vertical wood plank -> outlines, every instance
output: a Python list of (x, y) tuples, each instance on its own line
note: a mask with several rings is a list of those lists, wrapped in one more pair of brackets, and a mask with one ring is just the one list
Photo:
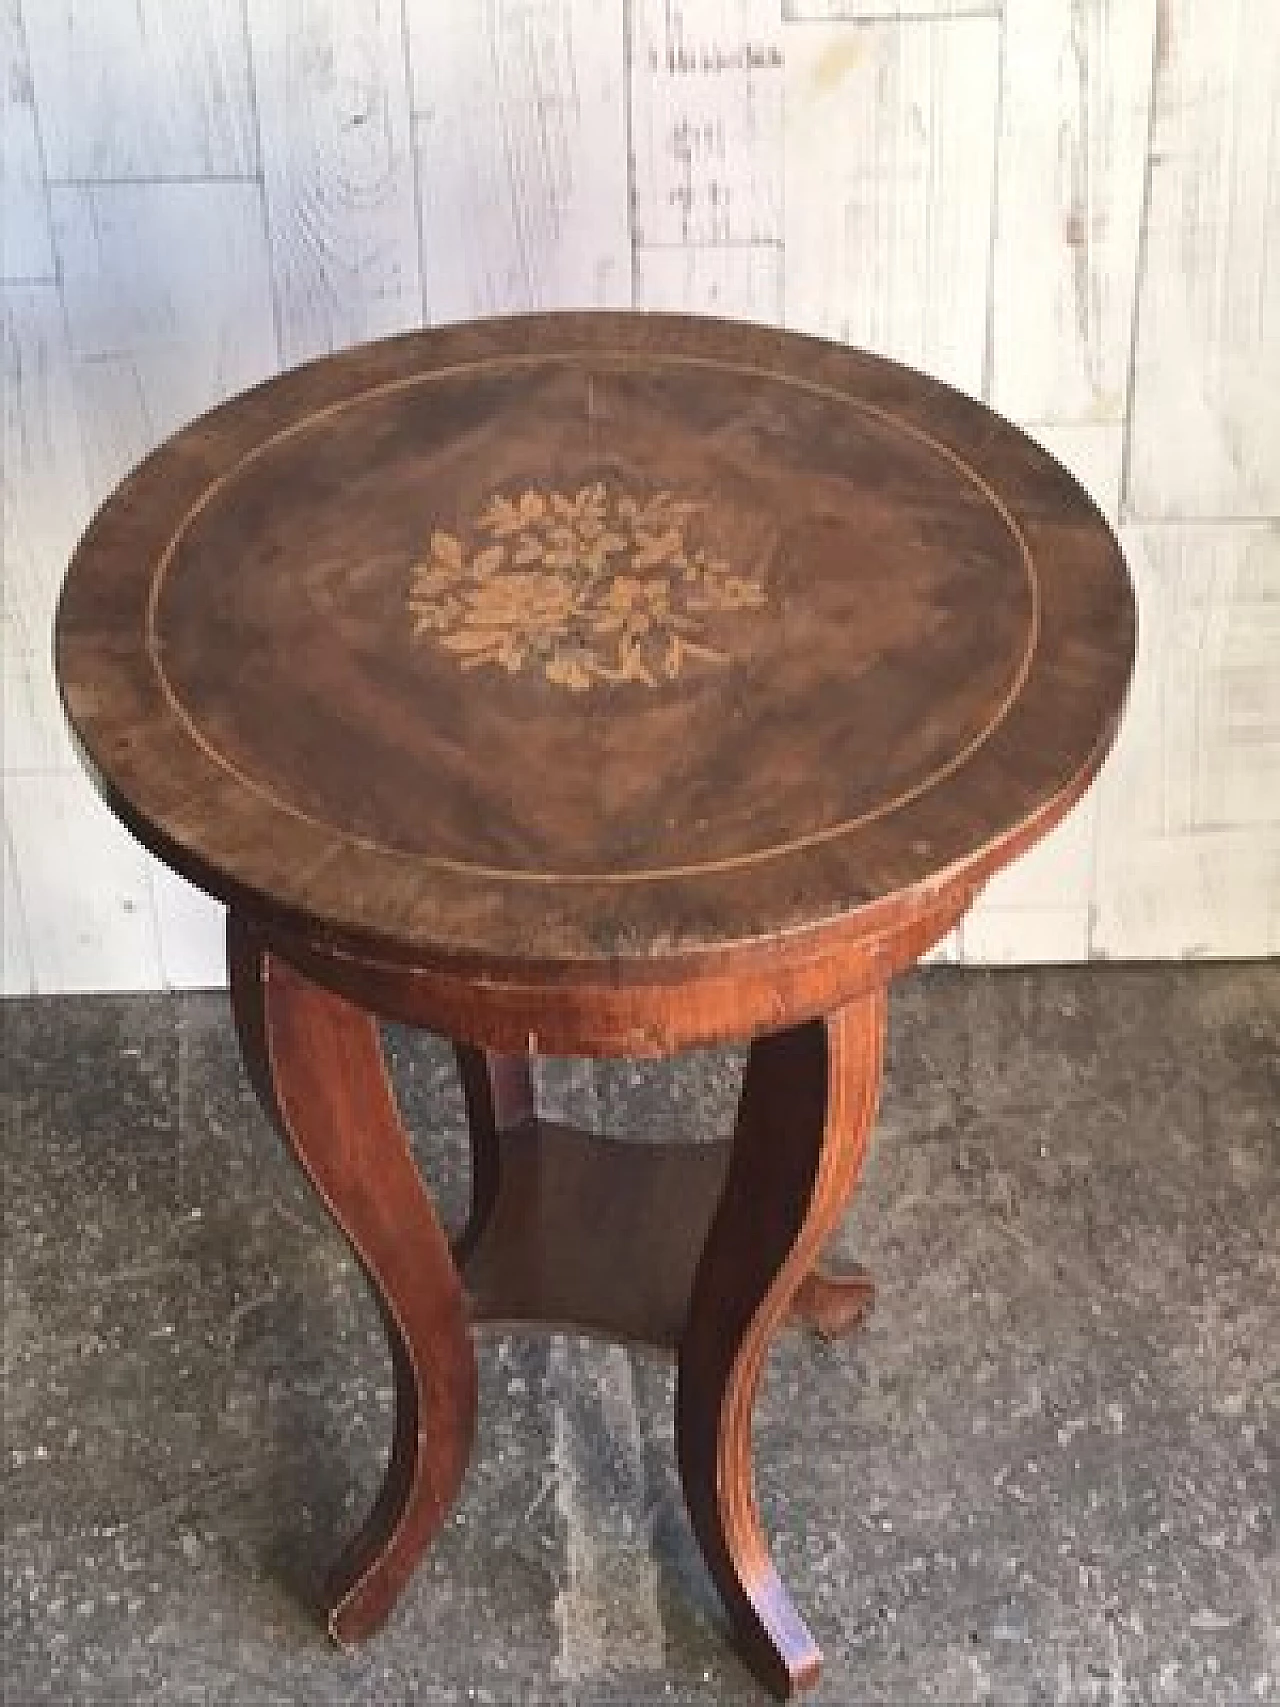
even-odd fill
[(629, 306), (632, 301), (623, 9), (609, 0), (524, 0), (517, 6), (486, 0), (476, 7), (411, 8), (408, 15), (425, 307), (429, 322), (541, 308)]
[(242, 8), (225, 0), (101, 0), (36, 0), (23, 8), (49, 181), (248, 176), (258, 169)]
[(150, 868), (158, 937), (159, 960), (164, 984), (171, 989), (221, 989), (227, 984), (225, 907), (158, 862)]
[(988, 886), (963, 922), (964, 959), (971, 964), (1061, 964), (1085, 961), (1090, 955), (1096, 803), (1091, 793), (1050, 836), (1000, 874)]
[(75, 368), (76, 393), (90, 482), (96, 497), (101, 498), (141, 455), (191, 417), (275, 370), (277, 358), (265, 235), (258, 187), (248, 184), (206, 182), (66, 187), (51, 190), (52, 214)]
[(995, 406), (1026, 426), (1076, 473), (1113, 521), (1119, 511), (1134, 303), (1146, 174), (1157, 0), (1048, 0), (1044, 5), (1012, 0), (1005, 12), (996, 238), (993, 257), (991, 400)]
[(1098, 887), (1093, 949), (1107, 956), (1267, 955), (1280, 951), (1280, 618), (1280, 524), (1156, 525), (1125, 530), (1140, 606), (1138, 667), (1125, 725), (1098, 787)]
[(795, 328), (852, 342), (917, 365), (977, 395), (984, 377), (1000, 27), (992, 17), (962, 17), (943, 22), (807, 25), (787, 32), (785, 226), (787, 324)]
[(18, 890), (28, 938), (35, 988), (41, 992), (99, 991), (159, 988), (162, 978), (146, 854), (99, 801), (86, 779), (77, 774), (6, 778), (5, 814), (12, 840)]
[(1068, 965), (1081, 963), (1089, 959), (1090, 919), (1088, 910), (1051, 907), (1014, 908), (979, 901), (963, 924), (963, 964), (993, 966)]
[(1114, 527), (1119, 522), (1123, 451), (1123, 422), (1100, 420), (1094, 421), (1040, 420), (1023, 423), (1024, 430), (1070, 470)]
[(17, 607), (33, 623), (47, 624), (53, 613), (66, 559), (89, 516), (93, 499), (87, 483), (75, 409), (71, 356), (62, 302), (56, 285), (6, 285), (0, 291), (4, 338), (4, 579)]
[(1143, 835), (1138, 851), (1126, 856), (1108, 838), (1100, 864), (1099, 903), (1092, 940), (1093, 957), (1140, 960), (1272, 958), (1280, 951), (1280, 916), (1276, 872), (1280, 864), (1280, 834), (1222, 828), (1182, 837)]
[(53, 679), (51, 653), (52, 622), (63, 569), (92, 508), (77, 426), (70, 355), (61, 300), (56, 285), (6, 286), (0, 292), (4, 343), (3, 574), (4, 770), (76, 769)]
[(1138, 304), (1127, 506), (1134, 518), (1263, 517), (1280, 513), (1280, 203), (1280, 157), (1277, 153), (1277, 113), (1280, 109), (1280, 11), (1271, 0), (1226, 0), (1209, 7), (1192, 0), (1162, 0), (1152, 139), (1149, 204)]
[(1148, 137), (1156, 0), (1011, 0), (1006, 10), (999, 149), (997, 230), (993, 260), (991, 402), (1018, 421), (1107, 423), (1119, 447), (1125, 404)]
[(634, 0), (631, 9), (631, 97), (636, 241), (646, 245), (778, 241), (782, 238), (782, 133), (783, 61), (780, 11), (776, 0)]
[(43, 159), (24, 31), (18, 0), (0, 0), (0, 102), (2, 106), (0, 141), (3, 176), (3, 229), (0, 233), (0, 280), (29, 282), (54, 279), (54, 262), (46, 195)]
[(655, 311), (696, 313), (780, 325), (783, 309), (783, 250), (778, 244), (745, 244), (723, 245), (700, 244), (676, 247), (636, 247), (636, 308)]
[(423, 313), (402, 6), (383, 0), (248, 0), (248, 23), (260, 125), (260, 145), (282, 358), (288, 363), (417, 325)]
[(997, 16), (1001, 0), (783, 0), (783, 17), (788, 22), (835, 21), (883, 21), (980, 15)]
[(77, 763), (59, 703), (53, 671), (51, 641), (48, 625), (20, 606), (6, 577), (2, 611), (0, 665), (4, 677), (0, 683), (0, 751), (3, 775), (73, 769)]
[(20, 996), (34, 993), (35, 984), (25, 921), (16, 879), (16, 873), (7, 824), (0, 824), (0, 937), (0, 996)]

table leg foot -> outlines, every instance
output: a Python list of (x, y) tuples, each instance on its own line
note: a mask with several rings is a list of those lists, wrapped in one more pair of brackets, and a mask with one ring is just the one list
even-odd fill
[(792, 1316), (811, 1328), (824, 1338), (833, 1339), (852, 1333), (863, 1325), (874, 1304), (875, 1284), (870, 1272), (857, 1263), (840, 1270), (814, 1269), (800, 1284), (791, 1305)]
[(475, 1432), (477, 1373), (461, 1285), (447, 1241), (421, 1182), (387, 1079), (376, 1019), (304, 977), (269, 950), (254, 928), (233, 913), (228, 922), (228, 952), (233, 1010), (246, 1066), (266, 1109), (345, 1237), (374, 1290), (387, 1330), (394, 1374), (395, 1416), (392, 1448), (384, 1483), (368, 1518), (331, 1573), (326, 1586), (328, 1628), (339, 1642), (358, 1642), (384, 1623), (424, 1550), (444, 1521), (462, 1484)]
[(686, 1324), (677, 1353), (676, 1442), (680, 1474), (694, 1532), (736, 1629), (746, 1661), (764, 1684), (782, 1698), (817, 1681), (821, 1654), (776, 1572), (762, 1531), (754, 1486), (751, 1433), (753, 1404), (770, 1339), (786, 1318), (837, 1221), (860, 1171), (874, 1117), (881, 1065), (885, 1003), (879, 990), (829, 1017), (756, 1041), (748, 1060), (724, 1189), (696, 1272)]

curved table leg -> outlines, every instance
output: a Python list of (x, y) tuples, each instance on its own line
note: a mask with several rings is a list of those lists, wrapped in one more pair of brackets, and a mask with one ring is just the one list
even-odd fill
[(478, 1376), (459, 1281), (449, 1247), (418, 1174), (387, 1080), (376, 1019), (309, 981), (269, 951), (254, 928), (232, 914), (228, 923), (228, 952), (233, 1010), (246, 1066), (264, 1106), (345, 1236), (370, 1281), (385, 1322), (394, 1371), (395, 1417), (391, 1455), (383, 1486), (362, 1529), (339, 1558), (326, 1583), (327, 1627), (337, 1641), (357, 1642), (381, 1626), (460, 1490), (474, 1438)]
[(454, 1259), (460, 1269), (474, 1249), (493, 1210), (498, 1195), (500, 1164), (500, 1135), (535, 1118), (536, 1106), (531, 1057), (527, 1054), (500, 1054), (474, 1045), (457, 1043), (453, 1044), (466, 1107), (470, 1136), (471, 1172), (471, 1203), (467, 1224), (454, 1243)]
[(753, 1480), (751, 1422), (757, 1386), (770, 1339), (782, 1322), (837, 1220), (859, 1174), (873, 1122), (881, 1069), (885, 1003), (880, 990), (821, 1020), (755, 1041), (747, 1064), (726, 1181), (695, 1276), (687, 1321), (678, 1351), (676, 1442), (680, 1474), (693, 1528), (753, 1671), (782, 1697), (817, 1680), (822, 1656), (773, 1567), (760, 1524)]

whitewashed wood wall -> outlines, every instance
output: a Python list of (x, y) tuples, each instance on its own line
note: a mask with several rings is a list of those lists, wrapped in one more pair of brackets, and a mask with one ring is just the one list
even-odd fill
[(1274, 0), (183, 0), (4, 0), (4, 221), (3, 984), (9, 992), (212, 984), (222, 979), (219, 911), (144, 857), (98, 803), (77, 768), (56, 702), (49, 658), (50, 621), (62, 566), (92, 508), (135, 459), (195, 411), (276, 369), (321, 351), (424, 322), (554, 305), (680, 308), (774, 321), (871, 346), (930, 369), (1021, 421), (1076, 470), (1123, 532), (1142, 600), (1141, 668), (1123, 741), (1099, 788), (1050, 843), (993, 886), (948, 952), (973, 961), (1265, 954), (1280, 951), (1280, 9)]

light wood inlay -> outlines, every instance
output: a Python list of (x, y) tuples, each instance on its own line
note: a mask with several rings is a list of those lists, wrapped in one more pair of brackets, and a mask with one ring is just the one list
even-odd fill
[(596, 481), (569, 492), (528, 488), (513, 495), (493, 493), (465, 537), (437, 528), (431, 534), (429, 555), (414, 567), (408, 602), (416, 636), (429, 636), (465, 670), (495, 665), (510, 674), (539, 669), (548, 682), (579, 693), (599, 684), (631, 683), (654, 688), (660, 679), (677, 680), (687, 665), (726, 665), (731, 655), (709, 643), (717, 615), (763, 607), (767, 597), (759, 579), (734, 574), (729, 562), (711, 555), (688, 536), (706, 502), (662, 490), (639, 497)]

